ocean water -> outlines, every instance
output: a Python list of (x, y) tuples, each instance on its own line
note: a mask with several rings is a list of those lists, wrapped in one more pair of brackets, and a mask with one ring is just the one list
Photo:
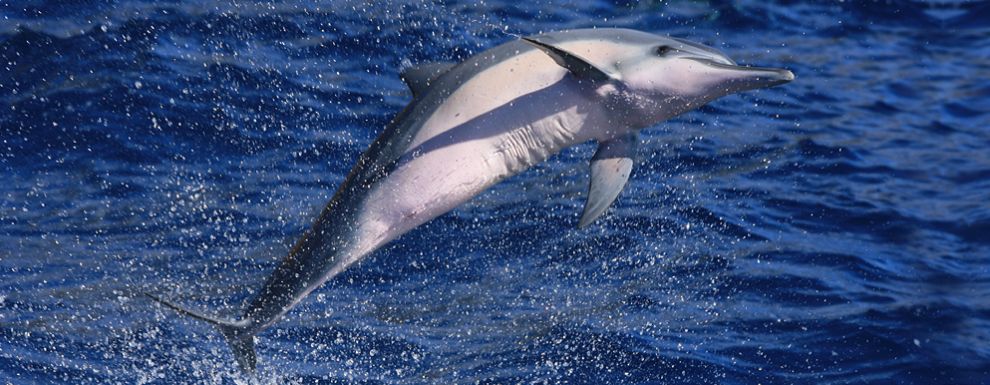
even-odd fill
[[(0, 384), (925, 384), (990, 384), (990, 3), (979, 1), (795, 1), (381, 2), (170, 2), (80, 1), (0, 1)], [(239, 375), (223, 339), (208, 326), (155, 305), (140, 294), (147, 290), (219, 315), (235, 314), (318, 213), (362, 151), (411, 97), (397, 73), (407, 65), (431, 61), (457, 61), (522, 34), (583, 27), (623, 27), (686, 38), (719, 47), (740, 63), (790, 68), (798, 78), (785, 86), (734, 95), (645, 131), (633, 177), (617, 203), (596, 225), (577, 230), (593, 143), (577, 146), (479, 196), (466, 205), (411, 232), (318, 289), (284, 319), (257, 337), (261, 373), (253, 380)]]

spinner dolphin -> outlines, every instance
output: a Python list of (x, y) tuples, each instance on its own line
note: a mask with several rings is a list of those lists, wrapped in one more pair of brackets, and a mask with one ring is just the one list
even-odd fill
[(181, 313), (214, 324), (226, 338), (242, 371), (253, 372), (256, 365), (254, 336), (271, 325), (317, 287), (387, 243), (414, 228), (449, 211), (502, 180), (543, 161), (564, 148), (595, 139), (599, 146), (590, 163), (591, 177), (587, 201), (578, 225), (584, 227), (600, 217), (619, 195), (633, 168), (637, 143), (637, 132), (725, 95), (789, 82), (795, 78), (789, 70), (740, 66), (716, 49), (680, 39), (625, 29), (580, 29), (520, 38), (479, 53), (458, 64), (433, 63), (408, 69), (401, 75), (412, 90), (413, 100), (358, 159), (354, 167), (310, 228), (293, 247), (239, 317), (228, 321), (190, 310), (148, 293), (153, 299)]

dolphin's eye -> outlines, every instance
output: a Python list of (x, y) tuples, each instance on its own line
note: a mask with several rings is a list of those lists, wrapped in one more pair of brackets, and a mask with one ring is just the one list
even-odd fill
[(656, 53), (658, 56), (662, 56), (675, 49), (673, 47), (666, 45), (661, 45), (656, 48)]

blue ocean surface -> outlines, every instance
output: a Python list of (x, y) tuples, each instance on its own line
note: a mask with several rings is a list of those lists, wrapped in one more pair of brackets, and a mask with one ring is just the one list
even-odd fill
[[(0, 384), (990, 384), (990, 1), (483, 1), (178, 2), (174, 1), (0, 1)], [(740, 63), (789, 68), (798, 78), (785, 86), (733, 95), (644, 131), (635, 173), (619, 200), (601, 220), (584, 230), (576, 227), (586, 193), (593, 142), (571, 148), (393, 242), (314, 292), (286, 317), (257, 337), (260, 371), (256, 380), (239, 375), (227, 345), (211, 327), (157, 305), (142, 295), (145, 290), (221, 317), (235, 315), (324, 206), (362, 152), (412, 97), (397, 73), (412, 64), (464, 59), (519, 35), (586, 27), (625, 27), (714, 45)]]

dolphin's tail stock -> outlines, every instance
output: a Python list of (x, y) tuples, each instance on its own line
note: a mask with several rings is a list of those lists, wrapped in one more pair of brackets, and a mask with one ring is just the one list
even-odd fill
[(257, 361), (255, 351), (254, 334), (248, 330), (250, 322), (242, 321), (231, 321), (214, 318), (195, 311), (184, 308), (169, 301), (149, 293), (145, 292), (144, 294), (153, 300), (184, 315), (212, 324), (221, 332), (235, 356), (238, 365), (241, 371), (248, 374), (253, 374), (255, 370)]

